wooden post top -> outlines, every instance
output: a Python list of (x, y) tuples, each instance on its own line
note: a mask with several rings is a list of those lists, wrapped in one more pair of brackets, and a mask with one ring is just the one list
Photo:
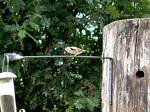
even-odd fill
[(16, 75), (14, 73), (10, 72), (4, 72), (0, 73), (0, 79), (9, 78), (16, 78)]

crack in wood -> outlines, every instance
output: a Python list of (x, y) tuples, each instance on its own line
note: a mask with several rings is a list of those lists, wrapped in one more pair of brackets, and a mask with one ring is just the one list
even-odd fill
[[(136, 62), (136, 61), (139, 62), (138, 59), (135, 59), (139, 57), (138, 49), (140, 48), (138, 47), (139, 41), (138, 37), (139, 23), (139, 19), (136, 24), (136, 25), (135, 29), (136, 27), (135, 31), (136, 29), (135, 38), (135, 49), (134, 53), (135, 51), (134, 56), (134, 62)], [(139, 69), (139, 64), (137, 62), (138, 65), (138, 71)], [(135, 64), (136, 64), (137, 63), (135, 63)]]

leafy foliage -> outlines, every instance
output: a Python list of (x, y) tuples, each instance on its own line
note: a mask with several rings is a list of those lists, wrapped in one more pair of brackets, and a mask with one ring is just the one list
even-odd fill
[[(64, 54), (64, 48), (67, 46), (76, 46), (89, 51), (82, 55), (95, 55), (100, 56), (102, 51), (102, 30), (103, 26), (115, 20), (119, 19), (149, 17), (150, 11), (150, 4), (149, 0), (141, 0), (139, 1), (133, 0), (62, 0), (0, 0), (0, 45), (1, 49), (0, 53), (2, 54), (6, 52), (15, 52), (20, 53), (23, 55), (60, 55)], [(57, 58), (55, 59), (26, 59), (14, 62), (11, 63), (11, 67), (18, 76), (15, 82), (17, 106), (18, 108), (25, 108), (29, 112), (77, 112), (99, 112), (101, 107), (100, 102), (101, 62), (98, 60), (82, 59), (70, 58), (72, 59)]]

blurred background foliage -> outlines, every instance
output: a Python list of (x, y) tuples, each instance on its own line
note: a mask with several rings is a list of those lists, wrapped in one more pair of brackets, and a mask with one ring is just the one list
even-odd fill
[[(78, 0), (0, 0), (0, 54), (2, 55), (9, 52), (15, 52), (24, 55), (64, 55), (64, 48), (68, 46), (75, 46), (89, 51), (82, 55), (101, 56), (102, 50), (102, 28), (107, 24), (113, 21), (121, 19), (140, 18), (145, 18), (150, 17), (150, 0)], [(94, 59), (65, 58), (64, 58), (56, 58), (52, 59), (25, 59), (13, 62), (10, 65), (13, 72), (17, 74), (17, 78), (15, 81), (17, 108), (25, 108), (27, 112), (101, 112), (101, 100), (100, 96), (101, 88), (101, 72), (102, 64), (100, 60)]]

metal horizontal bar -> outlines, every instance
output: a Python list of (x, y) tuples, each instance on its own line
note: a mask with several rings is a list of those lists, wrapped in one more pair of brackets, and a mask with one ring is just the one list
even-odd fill
[(111, 57), (107, 57), (95, 56), (81, 56), (67, 55), (52, 55), (50, 56), (23, 56), (23, 58), (85, 58), (98, 59), (108, 59), (112, 60), (112, 58)]

